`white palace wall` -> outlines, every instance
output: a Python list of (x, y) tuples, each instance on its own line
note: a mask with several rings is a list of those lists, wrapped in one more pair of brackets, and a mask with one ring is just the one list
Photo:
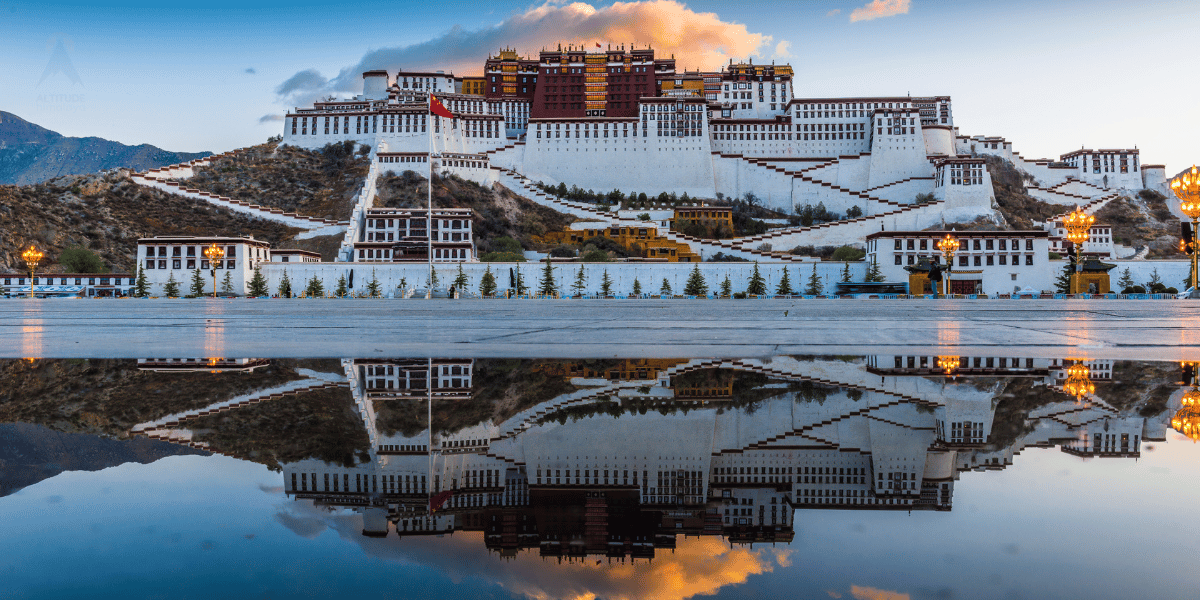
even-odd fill
[[(587, 278), (587, 294), (599, 293), (604, 270), (608, 272), (616, 295), (630, 295), (635, 278), (640, 282), (644, 293), (657, 294), (665, 277), (675, 294), (682, 294), (693, 268), (698, 265), (711, 292), (715, 293), (726, 276), (730, 278), (733, 292), (745, 291), (755, 263), (741, 262), (667, 263), (552, 263), (556, 284), (561, 294), (571, 293), (570, 287), (582, 266)], [(270, 292), (275, 293), (285, 270), (295, 293), (299, 293), (314, 275), (322, 281), (327, 292), (334, 289), (340, 276), (353, 274), (355, 293), (364, 293), (373, 273), (378, 278), (384, 295), (394, 294), (403, 277), (409, 287), (425, 287), (428, 272), (426, 263), (262, 263), (262, 272), (268, 280)], [(829, 291), (840, 278), (845, 263), (816, 261), (812, 263), (760, 263), (759, 268), (769, 291), (773, 293), (786, 267), (793, 290), (803, 290), (815, 264), (818, 275)], [(477, 294), (484, 271), (490, 267), (500, 289), (510, 288), (509, 274), (519, 269), (525, 285), (532, 291), (537, 291), (545, 263), (460, 263), (469, 280), (468, 288)], [(440, 287), (448, 288), (457, 275), (457, 265), (435, 265)], [(850, 263), (851, 280), (860, 281), (865, 277), (866, 264)]]

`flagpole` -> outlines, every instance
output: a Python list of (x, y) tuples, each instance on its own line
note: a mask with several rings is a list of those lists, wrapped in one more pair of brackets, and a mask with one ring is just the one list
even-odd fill
[(429, 149), (427, 158), (428, 170), (427, 225), (427, 266), (428, 298), (432, 298), (434, 282), (433, 283), (432, 246), (432, 190), (433, 182), (432, 177), (433, 141), (433, 118), (435, 118), (432, 108), (433, 96), (431, 91), (428, 98), (429, 137)]

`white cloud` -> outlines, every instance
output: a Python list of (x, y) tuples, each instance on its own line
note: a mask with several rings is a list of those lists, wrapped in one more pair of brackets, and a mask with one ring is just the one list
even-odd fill
[(789, 58), (792, 56), (790, 53), (791, 42), (784, 40), (786, 41), (781, 41), (776, 45), (773, 57), (783, 59)]
[(259, 118), (258, 122), (260, 123), (280, 122), (284, 121), (284, 116), (276, 114), (267, 114)]
[(857, 8), (850, 14), (850, 22), (865, 21), (908, 13), (911, 4), (911, 0), (873, 0), (869, 3), (861, 7)]
[(862, 586), (852, 585), (850, 590), (851, 596), (857, 600), (910, 600), (910, 595), (897, 592)]
[(832, 17), (836, 16), (841, 13), (841, 9), (835, 9), (828, 11), (825, 16), (828, 17)]
[(676, 56), (679, 69), (714, 69), (731, 59), (743, 59), (769, 52), (774, 39), (767, 35), (749, 32), (745, 25), (725, 21), (713, 13), (700, 13), (675, 0), (652, 0), (640, 2), (620, 2), (598, 8), (583, 2), (565, 4), (546, 2), (489, 27), (469, 32), (458, 25), (428, 41), (407, 46), (376, 49), (366, 53), (358, 63), (342, 68), (337, 75), (327, 79), (313, 69), (298, 72), (278, 87), (276, 92), (286, 105), (304, 105), (321, 96), (337, 93), (358, 93), (362, 87), (361, 72), (374, 69), (421, 71), (442, 70), (460, 75), (480, 74), (486, 56), (505, 46), (516, 48), (523, 55), (535, 57), (540, 49), (578, 43), (594, 50), (596, 44), (651, 46), (658, 57)]

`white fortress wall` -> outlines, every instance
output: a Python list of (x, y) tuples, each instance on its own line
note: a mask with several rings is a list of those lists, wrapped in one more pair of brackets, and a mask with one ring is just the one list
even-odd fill
[(912, 203), (917, 195), (934, 192), (934, 182), (932, 177), (921, 176), (901, 181), (867, 191), (869, 195), (886, 200), (906, 204)]
[(807, 229), (803, 231), (776, 236), (766, 240), (776, 250), (787, 250), (801, 245), (824, 246), (834, 246), (849, 245), (861, 247), (867, 235), (883, 230), (920, 230), (930, 227), (940, 225), (943, 221), (944, 206), (940, 203), (910, 208), (903, 212), (841, 223), (827, 227)]
[(922, 125), (922, 134), (924, 139), (927, 155), (944, 155), (948, 156), (957, 154), (953, 130), (947, 125)]
[[(898, 111), (890, 114), (899, 115), (890, 117), (877, 116), (871, 151), (871, 165), (869, 179), (869, 187), (873, 188), (916, 176), (931, 176), (933, 169), (927, 158), (924, 139), (919, 126), (907, 122), (910, 121), (919, 123), (915, 110), (911, 112)], [(899, 119), (906, 121), (903, 125), (885, 125), (886, 121)]]
[[(724, 278), (729, 277), (733, 292), (745, 291), (755, 263), (737, 262), (699, 263), (552, 263), (555, 281), (560, 293), (568, 294), (580, 268), (584, 269), (587, 285), (585, 293), (594, 294), (599, 292), (603, 274), (606, 270), (613, 283), (614, 295), (629, 295), (635, 279), (640, 282), (644, 293), (657, 294), (664, 278), (669, 281), (674, 293), (681, 294), (694, 267), (698, 265), (711, 292), (715, 294)], [(269, 288), (274, 295), (285, 270), (296, 294), (303, 290), (305, 283), (314, 276), (322, 281), (327, 292), (334, 288), (339, 277), (353, 273), (353, 291), (363, 294), (374, 272), (385, 295), (394, 294), (403, 278), (409, 287), (425, 287), (428, 267), (423, 263), (264, 263), (261, 270), (269, 283)], [(841, 277), (844, 262), (819, 262), (809, 263), (759, 263), (759, 269), (769, 291), (773, 293), (786, 266), (791, 284), (798, 294), (805, 286), (814, 266), (828, 292)], [(532, 291), (537, 291), (545, 263), (460, 263), (469, 281), (468, 288), (477, 294), (482, 275), (489, 266), (500, 289), (511, 288), (510, 277), (518, 268), (525, 285)], [(457, 264), (436, 264), (439, 287), (449, 287), (457, 274)], [(864, 278), (867, 264), (849, 263), (852, 280), (860, 281)]]

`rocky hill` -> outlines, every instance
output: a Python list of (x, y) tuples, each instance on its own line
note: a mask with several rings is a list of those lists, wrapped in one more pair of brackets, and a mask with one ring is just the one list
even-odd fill
[(0, 264), (0, 270), (24, 270), (24, 263), (19, 256), (22, 248), (34, 243), (47, 257), (42, 267), (54, 271), (53, 261), (65, 247), (79, 246), (93, 250), (112, 271), (130, 271), (134, 266), (137, 237), (159, 235), (246, 235), (271, 242), (276, 247), (301, 245), (289, 242), (300, 230), (276, 223), (253, 218), (205, 203), (168, 194), (134, 184), (123, 172), (102, 175), (70, 176), (28, 186), (0, 185)]
[(95, 173), (116, 168), (130, 168), (139, 171), (209, 156), (208, 152), (193, 153), (171, 152), (146, 144), (131, 146), (96, 137), (67, 137), (24, 120), (13, 114), (0, 111), (0, 184), (31, 184), (66, 175)]
[(318, 150), (308, 150), (290, 146), (280, 146), (275, 139), (267, 143), (240, 150), (236, 154), (218, 159), (207, 166), (196, 168), (194, 176), (179, 182), (188, 187), (308, 216), (344, 221), (350, 219), (353, 198), (363, 187), (370, 164), (368, 157), (369, 148), (349, 142), (328, 145)]

